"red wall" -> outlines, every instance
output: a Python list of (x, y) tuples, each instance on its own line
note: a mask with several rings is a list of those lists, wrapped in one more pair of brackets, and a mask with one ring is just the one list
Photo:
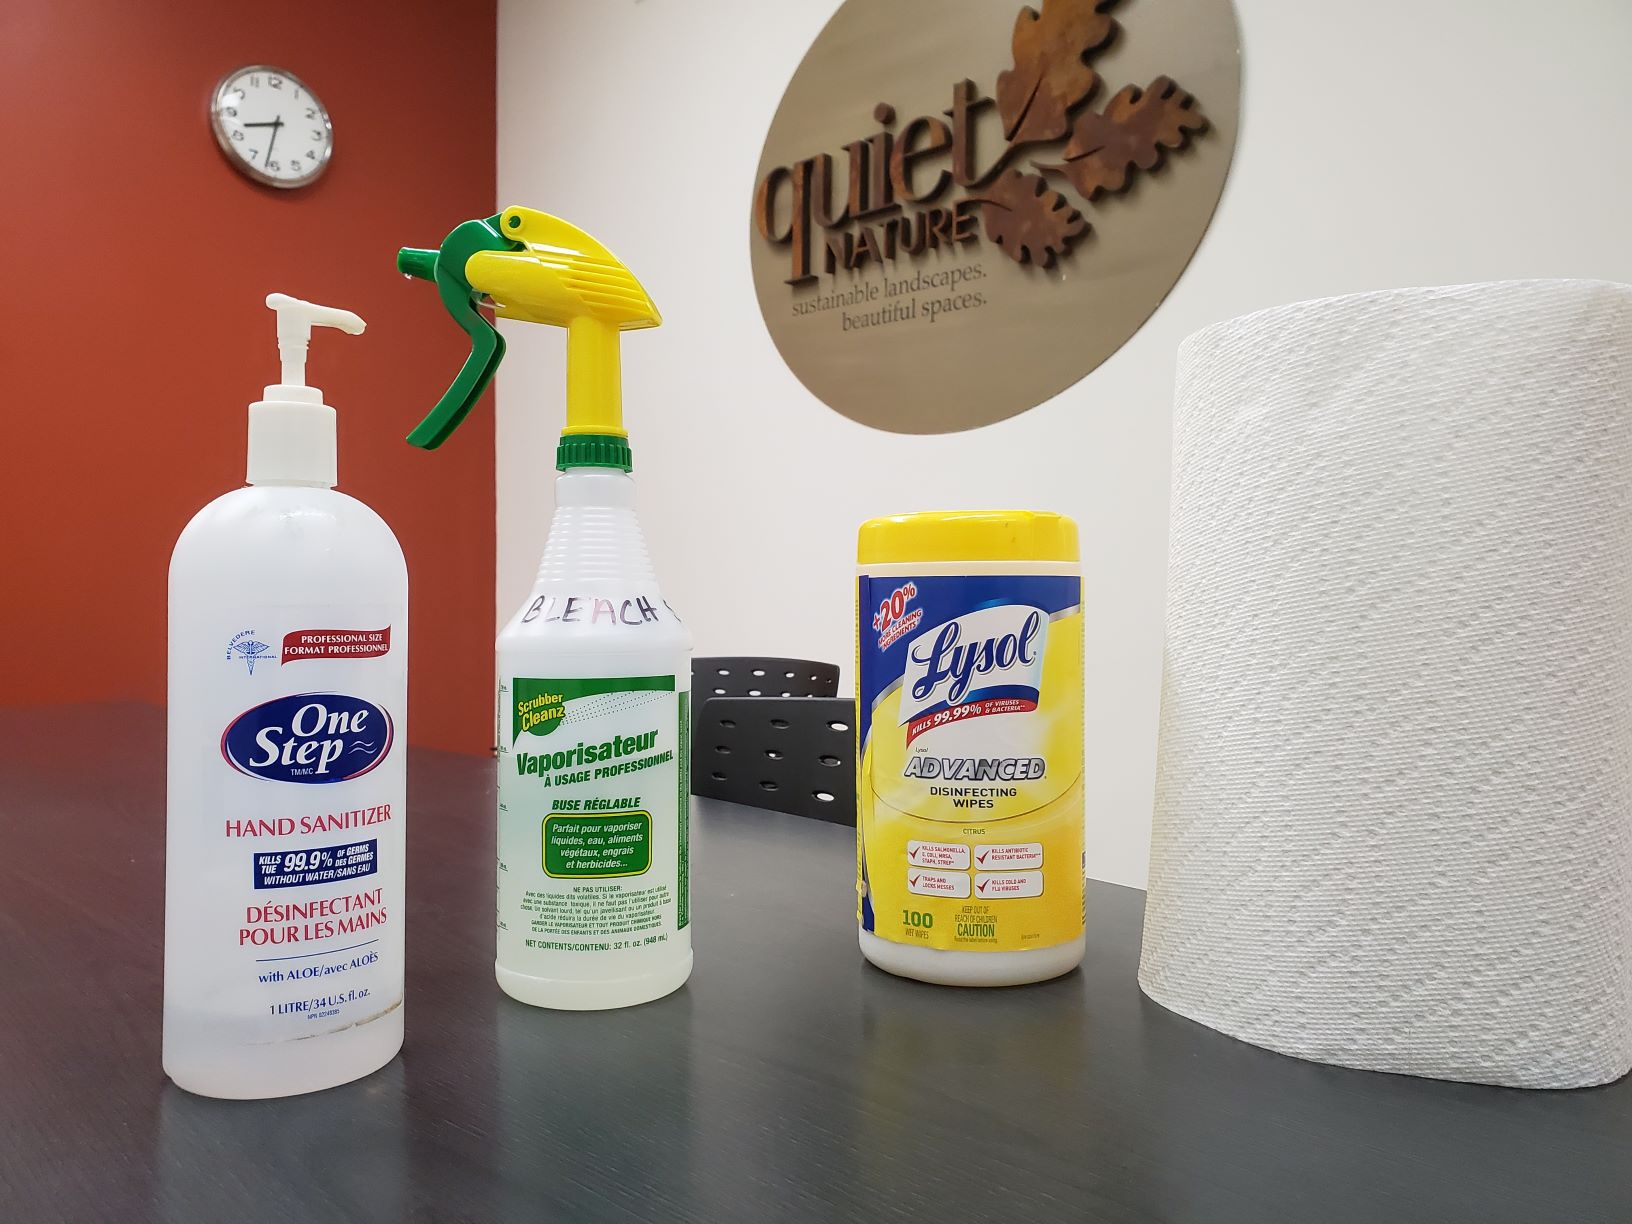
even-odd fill
[[(495, 193), (495, 3), (281, 0), (274, 5), (108, 0), (5, 0), (0, 9), (0, 218), (6, 265), (0, 288), (0, 370), (4, 374), (0, 490), (0, 705), (164, 698), (166, 569), (174, 538), (198, 507), (244, 481), (245, 408), (278, 373), (269, 290), (353, 309), (369, 323), (364, 336), (319, 335), (308, 376), (339, 410), (340, 488), (372, 505), (396, 531), (407, 556), (411, 587), (411, 740), (468, 752), (491, 748), (494, 530), (493, 411), (479, 408), (441, 452), (422, 453), (402, 441), (455, 372), (467, 346), (427, 285), (398, 277), (392, 261), (398, 245), (436, 246), (456, 221), (492, 211)], [(253, 62), (271, 62), (302, 76), (328, 105), (336, 130), (331, 168), (314, 186), (293, 192), (259, 187), (229, 168), (207, 127), (207, 96), (225, 70)]]

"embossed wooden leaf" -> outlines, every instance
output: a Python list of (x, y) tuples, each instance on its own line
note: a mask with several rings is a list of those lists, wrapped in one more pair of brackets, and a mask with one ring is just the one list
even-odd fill
[(998, 74), (996, 96), (1006, 139), (1014, 142), (1051, 140), (1065, 135), (1070, 126), (1069, 111), (1093, 92), (1099, 78), (1084, 58), (1108, 43), (1116, 31), (1116, 22), (1100, 10), (1111, 7), (1117, 0), (1044, 0), (1041, 14), (1029, 7), (1022, 8), (1016, 19), (1012, 43), (1014, 68)]
[(1017, 262), (1048, 267), (1090, 228), (1086, 221), (1061, 193), (1051, 188), (1042, 176), (1011, 169), (995, 181), (981, 200), (983, 224), (987, 237)]
[(1119, 192), (1127, 186), (1131, 169), (1150, 171), (1161, 165), (1165, 150), (1179, 150), (1187, 144), (1191, 134), (1204, 131), (1208, 124), (1191, 96), (1164, 75), (1155, 79), (1146, 90), (1131, 85), (1118, 92), (1105, 106), (1103, 112), (1086, 111), (1078, 115), (1061, 164), (1038, 168), (1064, 173), (1086, 200), (1092, 201), (1105, 192)]

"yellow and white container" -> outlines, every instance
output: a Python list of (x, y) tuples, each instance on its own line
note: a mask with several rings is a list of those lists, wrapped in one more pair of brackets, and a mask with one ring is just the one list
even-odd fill
[(858, 737), (857, 911), (861, 951), (872, 963), (894, 974), (951, 985), (1001, 986), (1046, 980), (1076, 968), (1084, 953), (1083, 657), (1080, 561), (1075, 523), (1059, 514), (1024, 511), (972, 511), (883, 517), (862, 524), (858, 542)]

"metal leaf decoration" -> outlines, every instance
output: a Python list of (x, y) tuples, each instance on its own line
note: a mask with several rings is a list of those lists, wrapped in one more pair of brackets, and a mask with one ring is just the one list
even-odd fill
[(1125, 190), (1132, 168), (1150, 172), (1161, 164), (1165, 151), (1183, 149), (1192, 134), (1204, 131), (1208, 122), (1196, 106), (1193, 98), (1166, 76), (1157, 77), (1146, 90), (1133, 85), (1120, 90), (1105, 106), (1103, 112), (1085, 111), (1077, 116), (1061, 165), (1040, 165), (1038, 169), (1063, 173), (1090, 203), (1104, 193)]
[(1050, 188), (1042, 176), (1011, 169), (994, 183), (982, 199), (982, 217), (986, 236), (1017, 262), (1048, 267), (1089, 229), (1087, 222), (1061, 193)]
[(1099, 78), (1085, 59), (1111, 41), (1117, 30), (1116, 22), (1101, 10), (1109, 8), (1116, 0), (1044, 0), (1041, 13), (1028, 7), (1019, 10), (1012, 39), (1014, 68), (998, 74), (996, 96), (1005, 136), (1011, 144), (1056, 139), (1065, 135), (1070, 126), (1069, 112), (1093, 93)]

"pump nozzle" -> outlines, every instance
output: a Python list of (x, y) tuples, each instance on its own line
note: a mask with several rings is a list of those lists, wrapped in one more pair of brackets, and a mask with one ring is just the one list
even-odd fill
[(333, 327), (352, 335), (364, 332), (366, 323), (352, 312), (308, 302), (280, 293), (271, 293), (264, 301), (275, 313), (282, 382), (265, 386), (262, 400), (250, 405), (247, 477), (250, 484), (284, 483), (332, 487), (336, 479), (336, 431), (334, 410), (324, 403), (321, 390), (307, 384), (305, 366), (313, 326)]
[(558, 466), (605, 466), (629, 469), (629, 452), (621, 415), (620, 331), (657, 326), (662, 319), (644, 289), (625, 266), (591, 236), (557, 217), (513, 206), (494, 217), (464, 222), (450, 233), (438, 251), (403, 248), (396, 259), (400, 272), (436, 283), (445, 308), (472, 338), (472, 351), (451, 387), (407, 440), (430, 450), (442, 444), (484, 391), (504, 354), (503, 339), (476, 307), (487, 298), (499, 317), (563, 327), (568, 331), (567, 419), (558, 456)]
[[(366, 326), (363, 320), (352, 312), (309, 302), (281, 293), (267, 295), (266, 305), (277, 314), (277, 335), (281, 366), (281, 383), (266, 387), (266, 399), (295, 399), (321, 403), (321, 393), (306, 385), (305, 367), (312, 326), (326, 326), (336, 328), (348, 334), (361, 334)], [(291, 390), (311, 391), (310, 396), (275, 394)]]

